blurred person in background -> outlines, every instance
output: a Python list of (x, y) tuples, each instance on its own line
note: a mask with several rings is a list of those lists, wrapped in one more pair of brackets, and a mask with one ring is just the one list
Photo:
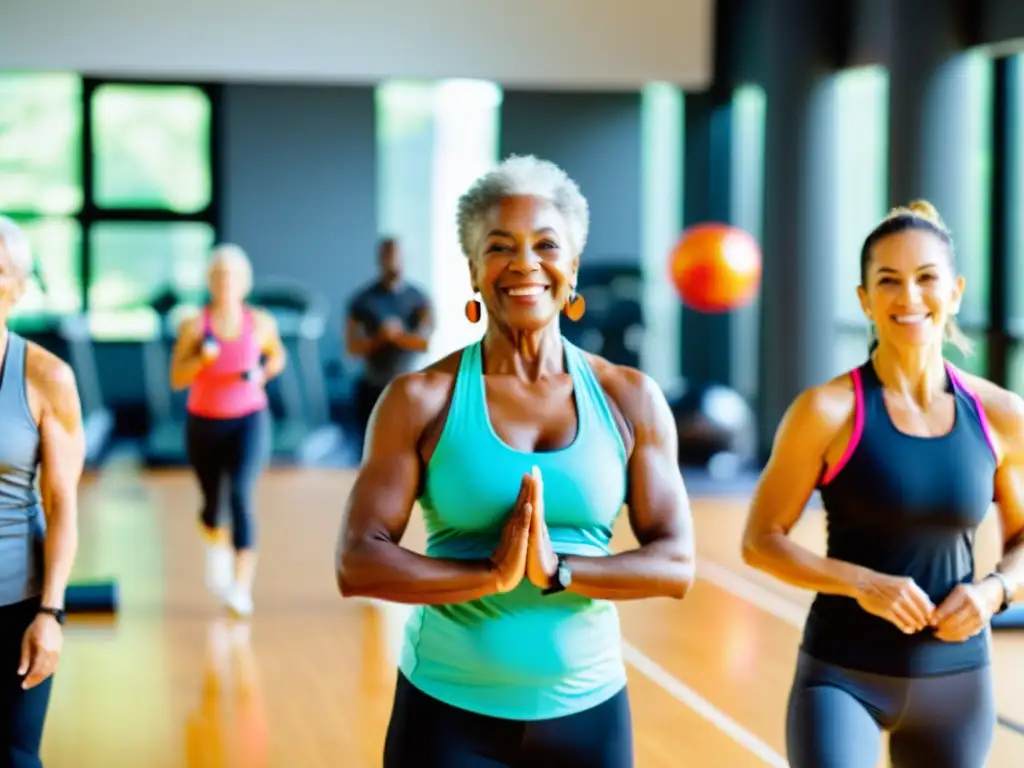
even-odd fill
[(378, 277), (355, 294), (349, 302), (345, 330), (346, 346), (349, 354), (364, 361), (364, 372), (356, 384), (355, 399), (356, 419), (361, 438), (365, 434), (370, 414), (383, 391), (396, 376), (415, 370), (422, 355), (428, 348), (433, 328), (432, 309), (425, 293), (405, 279), (401, 251), (396, 239), (388, 237), (381, 240), (378, 250)]
[[(252, 285), (252, 267), (243, 249), (227, 243), (213, 250), (208, 277), (210, 302), (198, 315), (182, 323), (172, 357), (171, 386), (176, 392), (188, 388), (186, 436), (189, 460), (199, 484), (203, 500), (199, 521), (207, 553), (206, 575), (208, 588), (239, 616), (249, 616), (253, 610), (252, 590), (257, 560), (256, 521), (254, 502), (256, 484), (271, 456), (271, 416), (264, 384), (281, 373), (286, 364), (286, 353), (273, 315), (245, 304)], [(231, 535), (220, 521), (223, 481), (226, 477)]]

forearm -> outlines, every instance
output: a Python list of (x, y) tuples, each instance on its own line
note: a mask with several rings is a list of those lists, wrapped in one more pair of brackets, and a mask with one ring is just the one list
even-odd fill
[(47, 510), (46, 517), (47, 530), (44, 542), (44, 570), (42, 600), (43, 606), (63, 608), (65, 593), (76, 556), (78, 544), (77, 506), (74, 501), (54, 503), (52, 510)]
[(747, 564), (765, 572), (791, 585), (823, 594), (856, 597), (867, 573), (867, 569), (842, 561), (818, 555), (792, 541), (787, 535), (779, 533), (761, 535), (754, 546), (744, 546), (744, 559)]
[(263, 366), (263, 376), (265, 381), (269, 381), (277, 377), (284, 370), (286, 363), (286, 354), (282, 351), (276, 351), (269, 353)]
[(1005, 546), (1003, 556), (997, 565), (995, 570), (1006, 577), (1015, 588), (1015, 594), (1010, 596), (1015, 601), (1024, 600), (1024, 536), (1020, 536)]
[(420, 352), (426, 351), (429, 345), (429, 338), (424, 335), (419, 335), (415, 333), (402, 333), (396, 338), (394, 343), (401, 348), (407, 351)]
[(178, 391), (185, 389), (190, 385), (204, 365), (203, 357), (197, 353), (181, 359), (173, 360), (171, 368), (171, 386), (173, 390)]
[(603, 557), (567, 556), (566, 560), (572, 572), (572, 581), (567, 590), (593, 599), (628, 600), (655, 597), (669, 597), (679, 599), (685, 596), (693, 582), (695, 569), (693, 557), (684, 555), (676, 542), (658, 541), (627, 551)]
[(348, 550), (341, 556), (338, 571), (338, 584), (343, 595), (369, 597), (400, 603), (427, 605), (458, 603), (476, 599), (496, 593), (496, 580), (488, 560), (463, 560), (436, 558), (418, 554), (391, 542), (380, 541), (360, 545)]
[(359, 336), (349, 339), (347, 346), (349, 354), (355, 357), (365, 357), (371, 355), (383, 345), (383, 340), (378, 337), (364, 337)]

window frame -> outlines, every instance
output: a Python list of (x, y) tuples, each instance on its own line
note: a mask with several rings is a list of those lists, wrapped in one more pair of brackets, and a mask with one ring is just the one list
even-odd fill
[[(81, 128), (75, 149), (79, 154), (79, 174), (77, 182), (81, 190), (81, 206), (76, 210), (58, 214), (34, 210), (11, 209), (3, 212), (18, 221), (43, 221), (53, 219), (69, 219), (77, 222), (80, 234), (79, 269), (81, 278), (79, 303), (81, 313), (89, 317), (91, 310), (89, 296), (95, 268), (91, 242), (93, 227), (99, 224), (140, 223), (202, 223), (212, 228), (215, 243), (219, 239), (222, 226), (221, 192), (222, 188), (222, 165), (221, 161), (223, 88), (220, 84), (169, 79), (103, 78), (85, 76), (80, 73), (72, 73), (80, 82), (79, 120)], [(95, 121), (93, 98), (97, 90), (105, 86), (132, 87), (187, 87), (199, 90), (208, 99), (210, 114), (207, 154), (209, 161), (210, 195), (206, 207), (191, 213), (182, 213), (160, 207), (104, 207), (97, 204), (95, 193), (95, 172), (96, 164), (94, 135)], [(118, 341), (104, 336), (103, 341)]]
[[(81, 264), (82, 284), (81, 304), (86, 315), (90, 313), (89, 295), (94, 273), (94, 264), (91, 241), (92, 229), (96, 224), (141, 223), (183, 223), (192, 222), (206, 224), (212, 228), (215, 242), (220, 237), (222, 219), (221, 198), (222, 181), (221, 164), (222, 87), (218, 84), (173, 80), (82, 77), (82, 145), (81, 180), (83, 192), (83, 205), (77, 216), (82, 232)], [(165, 208), (102, 207), (96, 203), (95, 194), (94, 120), (93, 97), (96, 91), (104, 86), (133, 87), (185, 87), (196, 88), (205, 94), (210, 106), (209, 146), (207, 152), (210, 165), (210, 199), (205, 207), (193, 213), (181, 213)]]

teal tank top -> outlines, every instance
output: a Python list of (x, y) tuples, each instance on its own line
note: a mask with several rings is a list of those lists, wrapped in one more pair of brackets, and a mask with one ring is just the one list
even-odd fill
[[(604, 393), (582, 351), (563, 339), (567, 371), (572, 378), (578, 420), (577, 435), (567, 448), (549, 452), (521, 452), (505, 444), (492, 428), (487, 409), (480, 341), (463, 350), (445, 426), (428, 466), (421, 502), (427, 534), (428, 556), (471, 559), (491, 556), (516, 501), (523, 475), (538, 465), (543, 476), (545, 514), (555, 552), (568, 555), (608, 556), (614, 523), (625, 503), (627, 483), (627, 455)], [(586, 710), (617, 694), (626, 684), (618, 611), (613, 603), (567, 592), (545, 596), (526, 579), (513, 591), (458, 604), (415, 607), (407, 623), (399, 670), (418, 689), (447, 704), (484, 715), (519, 720), (549, 719)]]

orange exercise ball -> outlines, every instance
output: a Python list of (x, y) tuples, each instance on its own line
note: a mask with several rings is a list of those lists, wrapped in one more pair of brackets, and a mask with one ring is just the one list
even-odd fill
[(760, 288), (762, 269), (761, 249), (755, 239), (743, 230), (721, 223), (704, 223), (685, 229), (670, 255), (670, 277), (686, 307), (702, 313), (723, 313), (742, 307), (751, 301)]

